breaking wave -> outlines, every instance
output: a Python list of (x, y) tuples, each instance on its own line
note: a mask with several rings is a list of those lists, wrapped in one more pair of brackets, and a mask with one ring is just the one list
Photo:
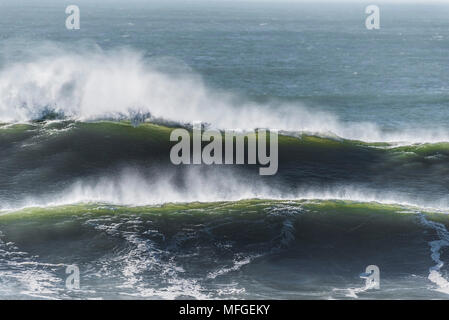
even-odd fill
[(82, 121), (104, 119), (159, 119), (181, 123), (200, 121), (212, 124), (220, 128), (237, 129), (269, 128), (282, 130), (329, 134), (353, 140), (416, 143), (427, 142), (449, 141), (449, 134), (446, 129), (418, 130), (414, 128), (398, 128), (394, 131), (385, 131), (376, 124), (367, 122), (355, 123), (342, 122), (335, 114), (310, 109), (301, 102), (289, 103), (274, 101), (262, 104), (250, 101), (233, 93), (216, 90), (205, 85), (200, 76), (191, 71), (168, 72), (159, 63), (145, 57), (141, 52), (128, 48), (105, 51), (95, 47), (83, 47), (63, 50), (52, 44), (46, 44), (3, 66), (0, 72), (0, 121), (6, 123), (65, 117)]

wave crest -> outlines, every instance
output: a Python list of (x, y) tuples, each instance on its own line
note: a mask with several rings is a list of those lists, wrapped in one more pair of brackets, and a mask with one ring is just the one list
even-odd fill
[(373, 123), (344, 123), (332, 114), (310, 109), (300, 103), (285, 103), (277, 101), (261, 104), (249, 101), (231, 93), (211, 89), (204, 84), (200, 76), (193, 73), (174, 74), (161, 71), (157, 65), (145, 59), (143, 54), (132, 49), (119, 49), (108, 51), (90, 49), (73, 51), (59, 49), (51, 54), (44, 50), (36, 50), (36, 54), (23, 60), (10, 63), (0, 71), (0, 123), (23, 122), (45, 118), (66, 117), (81, 120), (111, 119), (128, 118), (142, 120), (147, 117), (182, 123), (197, 121), (207, 122), (220, 128), (239, 129), (269, 128), (282, 130), (332, 134), (348, 139), (368, 141), (402, 142), (426, 142), (449, 141), (448, 131), (441, 129), (424, 130), (408, 129), (386, 132)]

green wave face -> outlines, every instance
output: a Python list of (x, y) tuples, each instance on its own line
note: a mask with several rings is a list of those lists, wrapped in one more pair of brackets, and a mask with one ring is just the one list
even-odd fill
[[(221, 181), (230, 188), (235, 184), (230, 179), (241, 180), (238, 190), (261, 187), (271, 190), (262, 196), (258, 190), (249, 192), (249, 197), (278, 198), (301, 198), (301, 194), (311, 191), (316, 194), (324, 193), (330, 190), (334, 194), (342, 188), (350, 187), (359, 190), (363, 194), (375, 194), (378, 201), (388, 198), (388, 202), (408, 203), (427, 207), (448, 208), (447, 191), (449, 187), (448, 156), (448, 143), (424, 144), (401, 146), (384, 143), (370, 143), (292, 132), (281, 132), (279, 139), (279, 167), (276, 175), (269, 177), (259, 177), (259, 169), (263, 165), (212, 165), (192, 166), (186, 165), (174, 166), (170, 160), (170, 152), (175, 142), (170, 141), (170, 133), (181, 125), (142, 123), (137, 126), (128, 121), (116, 122), (109, 121), (93, 122), (48, 121), (28, 124), (4, 125), (0, 127), (0, 149), (9, 156), (0, 159), (0, 203), (3, 207), (20, 207), (24, 205), (20, 200), (31, 197), (45, 199), (49, 195), (64, 191), (80, 181), (98, 181), (106, 177), (116, 177), (125, 169), (134, 168), (145, 182), (156, 184), (152, 188), (164, 183), (155, 178), (160, 173), (177, 177), (168, 183), (175, 188), (184, 188), (189, 185), (188, 171), (197, 170), (208, 174), (206, 181)], [(235, 191), (235, 196), (228, 198), (220, 198), (219, 191), (213, 201), (239, 199), (239, 191)], [(348, 199), (366, 201), (363, 197), (351, 196), (351, 191), (344, 191), (349, 195)], [(191, 197), (188, 201), (200, 200)]]
[[(135, 125), (128, 121), (115, 122), (111, 121), (90, 122), (54, 121), (52, 122), (42, 122), (23, 124), (0, 124), (0, 136), (4, 145), (14, 141), (26, 143), (30, 140), (37, 140), (43, 144), (49, 144), (64, 140), (70, 141), (76, 137), (89, 135), (94, 138), (105, 138), (115, 141), (118, 145), (122, 142), (129, 141), (137, 144), (144, 143), (163, 149), (173, 146), (176, 142), (170, 142), (170, 133), (177, 128), (187, 128), (176, 124), (168, 126), (163, 124), (149, 123), (147, 122)], [(297, 149), (312, 150), (321, 150), (329, 152), (346, 152), (356, 150), (362, 152), (373, 149), (372, 152), (384, 153), (393, 156), (403, 155), (405, 159), (411, 155), (422, 160), (432, 158), (445, 157), (449, 155), (449, 142), (416, 144), (401, 146), (385, 142), (369, 143), (360, 141), (343, 139), (336, 137), (329, 137), (297, 132), (280, 132), (279, 139), (279, 146), (283, 152), (288, 153)]]
[[(446, 215), (439, 213), (421, 212), (415, 208), (379, 204), (342, 201), (272, 201), (255, 199), (235, 202), (193, 203), (174, 203), (157, 206), (133, 207), (87, 204), (42, 208), (29, 208), (0, 215), (0, 267), (12, 258), (16, 262), (15, 275), (27, 272), (29, 263), (34, 265), (33, 283), (43, 286), (41, 298), (61, 297), (106, 298), (267, 298), (275, 296), (279, 298), (351, 298), (351, 288), (363, 288), (364, 283), (358, 276), (370, 263), (380, 266), (383, 291), (358, 292), (360, 298), (416, 298), (443, 297), (427, 279), (429, 268), (435, 264), (431, 257), (429, 241), (441, 241), (438, 226), (447, 226), (449, 221)], [(75, 264), (80, 268), (82, 278), (80, 292), (65, 291), (63, 281), (65, 266)], [(56, 279), (50, 287), (43, 284), (48, 277)], [(24, 296), (16, 292), (9, 292), (9, 297)], [(14, 281), (6, 272), (4, 280)]]
[[(99, 122), (48, 121), (37, 123), (0, 126), (0, 147), (8, 156), (0, 159), (0, 202), (14, 208), (31, 203), (35, 205), (18, 210), (3, 210), (0, 216), (0, 268), (3, 272), (0, 293), (11, 298), (50, 298), (137, 298), (141, 299), (210, 298), (382, 298), (445, 298), (444, 284), (428, 276), (448, 272), (439, 259), (449, 241), (447, 210), (426, 209), (447, 196), (447, 147), (446, 143), (402, 146), (380, 143), (373, 144), (301, 133), (282, 133), (279, 137), (279, 168), (277, 176), (259, 177), (257, 166), (197, 166), (194, 175), (189, 175), (190, 166), (175, 166), (169, 161), (170, 133), (180, 125), (145, 123), (135, 126), (129, 122)], [(381, 269), (382, 291), (365, 291), (363, 281), (359, 276), (367, 266), (375, 264)], [(82, 289), (77, 292), (66, 291), (64, 284), (68, 264), (80, 267)], [(360, 193), (353, 195), (351, 189), (344, 190), (342, 198), (362, 198), (357, 201), (321, 200), (340, 196), (325, 189), (333, 185), (338, 187), (348, 185)], [(430, 205), (400, 205), (403, 194), (425, 198)], [(132, 200), (165, 199), (158, 205), (140, 205)], [(136, 175), (119, 175), (121, 168), (134, 168)], [(373, 200), (362, 191), (366, 188), (380, 194)], [(223, 201), (222, 196), (231, 193), (231, 199), (251, 198), (239, 201)], [(100, 199), (90, 200), (82, 196), (96, 194)], [(41, 201), (19, 202), (31, 196)], [(48, 205), (67, 198), (64, 205)], [(29, 276), (32, 269), (31, 282), (19, 281)], [(126, 195), (131, 196), (130, 205), (125, 205)], [(161, 176), (172, 176), (171, 180), (161, 180)]]

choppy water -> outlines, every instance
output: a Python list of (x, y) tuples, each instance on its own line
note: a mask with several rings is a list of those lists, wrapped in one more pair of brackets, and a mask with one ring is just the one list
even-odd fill
[[(3, 1), (0, 6), (0, 298), (169, 298), (296, 298), (313, 299), (354, 298), (447, 298), (449, 287), (447, 274), (449, 158), (447, 51), (449, 38), (449, 5), (381, 5), (381, 30), (365, 30), (364, 3), (333, 5), (212, 2), (181, 3), (81, 1), (81, 30), (65, 30), (65, 6), (57, 2)], [(171, 129), (199, 120), (221, 129), (279, 128), (279, 170), (275, 176), (259, 176), (257, 166), (173, 166), (169, 160)], [(365, 290), (360, 274), (372, 263), (380, 267), (381, 289)], [(65, 268), (74, 264), (80, 268), (81, 290), (67, 290)]]
[[(445, 298), (449, 285), (443, 275), (447, 273), (446, 266), (440, 264), (445, 258), (444, 250), (449, 244), (446, 215), (421, 214), (417, 209), (392, 206), (335, 201), (281, 201), (254, 200), (237, 202), (199, 203), (132, 208), (107, 205), (81, 205), (39, 209), (29, 209), (1, 216), (0, 269), (2, 273), (1, 289), (4, 298), (107, 298), (112, 299), (149, 298), (153, 299), (198, 298), (206, 299), (223, 298), (281, 299), (412, 298)], [(381, 272), (381, 290), (367, 290), (359, 276), (373, 261), (379, 265)], [(66, 290), (65, 285), (65, 268), (75, 263), (80, 269), (80, 290)]]

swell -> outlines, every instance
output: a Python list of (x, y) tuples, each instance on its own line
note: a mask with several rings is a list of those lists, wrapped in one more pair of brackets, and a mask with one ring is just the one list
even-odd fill
[(248, 198), (287, 199), (311, 198), (324, 199), (339, 199), (408, 204), (445, 210), (449, 207), (447, 192), (449, 185), (448, 165), (449, 145), (445, 143), (398, 146), (386, 143), (368, 143), (338, 138), (291, 132), (284, 132), (279, 138), (279, 168), (276, 176), (262, 177), (258, 175), (258, 165), (193, 165), (175, 166), (170, 162), (169, 155), (173, 142), (169, 141), (170, 132), (175, 128), (151, 123), (143, 123), (136, 127), (128, 122), (95, 122), (47, 121), (46, 122), (6, 125), (0, 127), (0, 150), (4, 156), (0, 157), (0, 199), (2, 209), (34, 205), (63, 204), (89, 201), (133, 205), (140, 205), (173, 202), (237, 200)]
[(62, 44), (48, 43), (37, 47), (33, 51), (20, 54), (22, 58), (10, 61), (4, 65), (0, 71), (0, 122), (8, 123), (44, 119), (65, 118), (83, 121), (105, 119), (136, 119), (140, 121), (144, 119), (172, 121), (183, 124), (198, 121), (209, 123), (221, 129), (243, 129), (266, 128), (299, 132), (326, 133), (352, 140), (417, 143), (449, 141), (449, 134), (445, 128), (426, 128), (418, 129), (418, 124), (413, 123), (389, 131), (374, 123), (365, 122), (351, 123), (342, 121), (336, 115), (310, 108), (300, 102), (269, 101), (265, 103), (257, 103), (239, 95), (210, 88), (203, 82), (200, 76), (191, 71), (179, 73), (168, 72), (166, 67), (144, 57), (142, 53), (129, 48), (106, 51), (80, 44), (78, 49), (64, 50)]
[[(31, 266), (33, 270), (32, 281), (24, 281), (18, 287), (31, 284), (38, 288), (23, 289), (22, 294), (34, 293), (47, 298), (60, 294), (69, 294), (47, 279), (57, 278), (55, 271), (75, 262), (84, 272), (82, 294), (92, 297), (107, 297), (131, 294), (139, 298), (160, 297), (173, 299), (180, 296), (211, 298), (227, 296), (253, 297), (258, 296), (250, 284), (254, 277), (264, 286), (262, 274), (272, 272), (271, 265), (277, 266), (275, 274), (270, 279), (277, 287), (260, 294), (301, 294), (309, 297), (324, 292), (331, 297), (362, 296), (363, 292), (350, 287), (363, 284), (356, 276), (369, 264), (380, 265), (383, 290), (399, 297), (425, 296), (427, 291), (447, 292), (447, 282), (444, 278), (448, 215), (404, 206), (342, 201), (292, 201), (246, 200), (234, 202), (168, 204), (155, 206), (131, 207), (91, 204), (41, 208), (30, 208), (0, 215), (0, 264), (3, 268), (2, 278), (7, 284), (29, 276)], [(289, 290), (284, 289), (286, 278), (278, 271), (280, 266), (288, 273)], [(108, 285), (107, 291), (94, 280), (100, 275)], [(4, 256), (15, 257), (14, 262), (2, 266)], [(96, 239), (94, 247), (90, 244), (92, 237)], [(73, 248), (68, 255), (67, 247)]]
[[(445, 129), (420, 130), (413, 124), (387, 131), (373, 123), (348, 123), (331, 114), (311, 109), (301, 103), (287, 103), (280, 101), (255, 102), (234, 94), (209, 88), (195, 72), (172, 73), (132, 49), (109, 50), (81, 46), (76, 50), (64, 50), (62, 45), (47, 43), (22, 57), (4, 64), (0, 71), (0, 168), (0, 209), (37, 205), (63, 204), (88, 201), (133, 205), (140, 205), (171, 202), (237, 200), (248, 198), (289, 199), (307, 198), (376, 201), (384, 203), (402, 203), (445, 210), (449, 207), (449, 168), (447, 164), (449, 153), (449, 135)], [(271, 177), (259, 177), (258, 166), (173, 166), (169, 160), (170, 149), (169, 134), (174, 127), (187, 127), (193, 121), (202, 121), (220, 129), (243, 129), (268, 128), (281, 130), (278, 175)]]
[[(139, 123), (127, 120), (117, 121), (90, 121), (86, 122), (69, 120), (42, 120), (19, 123), (0, 123), (0, 149), (5, 150), (18, 148), (23, 148), (26, 153), (26, 147), (34, 146), (45, 153), (55, 146), (71, 143), (72, 145), (77, 143), (76, 139), (80, 139), (79, 146), (86, 145), (87, 137), (92, 137), (91, 143), (95, 149), (108, 139), (111, 145), (125, 147), (123, 141), (134, 141), (137, 145), (146, 141), (151, 148), (170, 148), (174, 143), (170, 142), (170, 132), (177, 128), (184, 128), (191, 131), (191, 126), (177, 123), (169, 123), (162, 121), (147, 121)], [(415, 159), (419, 161), (443, 162), (449, 157), (449, 142), (425, 143), (418, 143), (408, 144), (382, 141), (376, 142), (364, 142), (360, 140), (345, 139), (331, 134), (280, 130), (279, 147), (289, 153), (296, 148), (300, 148), (301, 153), (305, 156), (315, 150), (323, 152), (330, 151), (343, 151), (351, 153), (362, 153), (368, 150), (389, 155), (397, 160), (406, 162)], [(123, 157), (127, 156), (123, 149), (117, 147), (116, 152)], [(103, 137), (103, 141), (96, 140)]]

